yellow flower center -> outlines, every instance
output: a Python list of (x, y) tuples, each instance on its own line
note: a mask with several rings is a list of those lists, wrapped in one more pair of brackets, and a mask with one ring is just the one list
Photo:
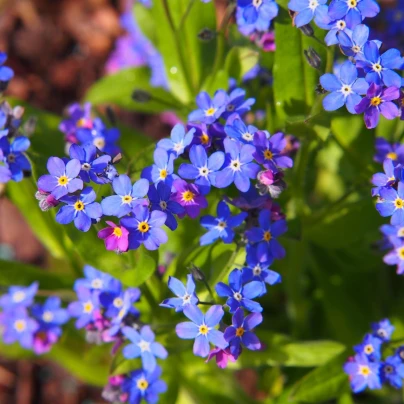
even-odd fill
[(84, 127), (86, 124), (86, 119), (84, 118), (79, 119), (76, 123), (76, 126), (80, 127)]
[(201, 324), (203, 325), (200, 325), (199, 329), (199, 333), (202, 335), (207, 335), (209, 330), (207, 326), (205, 324)]
[(83, 304), (83, 312), (86, 313), (91, 313), (93, 310), (93, 306), (92, 302), (87, 302)]
[(122, 203), (127, 204), (131, 203), (133, 199), (132, 196), (128, 195), (126, 195), (122, 197)]
[(201, 136), (200, 135), (201, 144), (204, 144), (205, 145), (209, 143), (209, 136), (205, 133), (203, 132)]
[(398, 156), (397, 153), (393, 152), (389, 152), (386, 156), (386, 158), (388, 158), (392, 160), (397, 160)]
[(188, 190), (188, 191), (183, 192), (182, 197), (183, 200), (187, 202), (189, 202), (193, 201), (194, 197), (194, 193)]
[(398, 231), (397, 233), (398, 237), (404, 237), (404, 227), (401, 227)]
[(397, 198), (394, 202), (394, 204), (397, 210), (398, 209), (402, 209), (404, 206), (404, 200), (400, 198)]
[(375, 72), (381, 72), (382, 70), (382, 66), (378, 63), (374, 63), (372, 67)]
[(215, 111), (216, 113), (216, 109), (213, 107), (210, 108), (205, 111), (205, 115), (207, 116), (211, 116), (214, 115)]
[(122, 231), (120, 227), (115, 227), (113, 231), (113, 235), (119, 238), (122, 236)]
[(240, 327), (236, 329), (236, 336), (239, 337), (243, 336), (244, 332), (244, 328), (242, 327)]
[(74, 205), (75, 210), (80, 211), (84, 210), (84, 203), (82, 201), (78, 200)]
[(272, 236), (270, 231), (266, 231), (265, 233), (264, 231), (263, 239), (268, 242), (271, 240)]
[(98, 138), (94, 139), (93, 143), (95, 147), (96, 147), (101, 150), (105, 147), (105, 139), (100, 137), (101, 138)]
[(376, 96), (377, 97), (373, 97), (370, 101), (370, 104), (373, 106), (378, 106), (382, 103), (382, 99), (380, 97)]
[(359, 374), (363, 376), (369, 376), (371, 373), (371, 371), (369, 367), (365, 365), (360, 365), (359, 368)]
[(360, 46), (356, 45), (355, 44), (352, 48), (352, 49), (354, 52), (355, 53), (359, 53), (361, 50)]
[(357, 1), (355, 0), (350, 0), (349, 3), (349, 7), (351, 8), (355, 8), (357, 5)]
[(137, 384), (137, 388), (140, 390), (145, 391), (148, 387), (149, 384), (147, 380), (143, 378), (139, 379), (138, 378)]
[(26, 328), (26, 322), (23, 320), (16, 320), (14, 324), (14, 328), (15, 328), (17, 332), (23, 332)]
[(139, 222), (138, 226), (138, 230), (142, 233), (146, 233), (149, 229), (150, 227), (146, 221), (141, 221), (143, 222)]
[(164, 178), (165, 180), (168, 174), (166, 169), (160, 169), (160, 178), (164, 180)]
[(401, 260), (404, 260), (404, 247), (402, 247), (397, 250), (398, 255)]
[(64, 175), (58, 178), (58, 184), (59, 186), (63, 186), (67, 184), (69, 181), (68, 177), (65, 175)]
[(370, 354), (374, 352), (374, 349), (372, 345), (371, 344), (367, 344), (364, 348), (364, 352), (369, 355)]
[(273, 156), (273, 153), (269, 150), (268, 149), (264, 151), (264, 158), (267, 160), (272, 160)]

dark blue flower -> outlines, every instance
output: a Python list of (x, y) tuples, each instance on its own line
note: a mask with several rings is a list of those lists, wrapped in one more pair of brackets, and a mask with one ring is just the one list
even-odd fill
[(379, 338), (383, 341), (389, 341), (393, 332), (395, 328), (390, 322), (388, 319), (384, 319), (380, 321), (372, 324), (372, 330), (375, 336)]
[(133, 359), (140, 356), (142, 360), (142, 366), (145, 371), (149, 372), (153, 372), (157, 365), (156, 358), (165, 359), (168, 355), (166, 349), (159, 343), (154, 341), (155, 339), (155, 335), (149, 326), (146, 325), (141, 328), (139, 333), (134, 328), (126, 326), (122, 330), (122, 332), (126, 338), (128, 338), (131, 343), (125, 346), (123, 350), (123, 356), (127, 359)]
[(196, 110), (190, 113), (188, 117), (188, 121), (198, 123), (202, 123), (211, 124), (219, 119), (219, 118), (225, 110), (226, 104), (228, 98), (226, 92), (222, 90), (217, 90), (212, 100), (206, 92), (202, 92), (197, 95), (196, 99), (196, 103), (199, 109)]
[(217, 172), (222, 168), (225, 160), (225, 154), (220, 151), (215, 152), (208, 157), (205, 148), (200, 145), (193, 145), (190, 150), (189, 157), (192, 164), (182, 163), (178, 170), (178, 174), (185, 179), (194, 179), (203, 196), (210, 192), (211, 185), (215, 185), (215, 180)]
[(7, 59), (7, 54), (3, 52), (0, 52), (0, 91), (4, 91), (6, 89), (9, 82), (14, 76), (14, 71), (9, 67), (4, 65)]
[(380, 360), (381, 356), (381, 349), (382, 341), (380, 338), (376, 337), (371, 334), (366, 334), (362, 343), (354, 347), (355, 352), (358, 354), (367, 356), (371, 361), (376, 361)]
[(358, 393), (366, 389), (367, 386), (370, 389), (378, 389), (382, 388), (379, 374), (380, 366), (380, 362), (370, 362), (366, 355), (355, 355), (355, 357), (350, 358), (346, 364), (345, 362), (344, 369), (345, 373), (349, 375), (350, 383), (353, 392)]
[(253, 98), (245, 99), (246, 91), (240, 88), (234, 88), (231, 92), (226, 98), (225, 103), (226, 107), (221, 116), (223, 118), (227, 119), (231, 114), (236, 113), (240, 115), (240, 116), (244, 114), (251, 109), (251, 105), (255, 104), (255, 99)]
[(243, 143), (248, 144), (253, 144), (254, 134), (259, 130), (254, 126), (250, 125), (246, 125), (243, 120), (238, 117), (231, 122), (232, 123), (227, 122), (224, 129), (227, 135), (232, 138)]
[(77, 229), (85, 232), (89, 230), (93, 220), (97, 220), (101, 218), (102, 214), (102, 210), (101, 205), (97, 202), (95, 202), (96, 194), (91, 187), (87, 187), (82, 191), (80, 195), (74, 196), (64, 196), (59, 200), (67, 204), (60, 208), (56, 216), (56, 221), (61, 224), (68, 224), (73, 221)]
[(161, 181), (157, 185), (153, 185), (149, 188), (148, 197), (151, 204), (150, 208), (151, 211), (158, 210), (162, 212), (166, 213), (167, 217), (165, 223), (165, 224), (169, 229), (174, 230), (176, 229), (178, 225), (176, 219), (174, 215), (179, 215), (185, 213), (185, 209), (177, 202), (173, 200), (173, 194), (171, 191), (171, 187)]
[(260, 227), (254, 227), (246, 231), (246, 236), (250, 243), (258, 243), (257, 248), (257, 253), (261, 256), (263, 260), (271, 260), (272, 258), (281, 259), (285, 256), (285, 250), (276, 239), (287, 231), (287, 225), (285, 220), (280, 220), (273, 222), (271, 220), (271, 214), (269, 210), (261, 210), (258, 218)]
[(168, 288), (178, 297), (169, 298), (164, 300), (160, 305), (161, 307), (174, 308), (176, 312), (183, 311), (184, 307), (190, 304), (195, 306), (198, 302), (198, 299), (195, 293), (195, 283), (191, 274), (187, 274), (187, 282), (186, 286), (179, 280), (177, 278), (170, 276), (168, 282)]
[(126, 174), (121, 174), (113, 180), (112, 185), (113, 189), (116, 194), (105, 198), (101, 201), (102, 210), (104, 215), (116, 216), (120, 218), (130, 213), (133, 209), (135, 207), (139, 205), (148, 206), (148, 201), (143, 198), (147, 195), (149, 188), (149, 182), (145, 179), (140, 179), (132, 185), (130, 178)]
[(404, 372), (404, 364), (399, 356), (394, 355), (388, 357), (381, 363), (380, 370), (381, 382), (390, 384), (393, 387), (397, 389), (401, 388), (403, 384)]
[(384, 173), (378, 173), (374, 174), (371, 181), (376, 187), (372, 189), (372, 196), (380, 196), (380, 190), (384, 187), (390, 188), (398, 181), (402, 180), (402, 167), (395, 167), (392, 160), (388, 158), (386, 158), (383, 163)]
[(240, 191), (245, 192), (250, 188), (250, 180), (255, 178), (259, 170), (259, 166), (255, 163), (253, 163), (253, 154), (255, 151), (255, 147), (251, 145), (246, 145), (228, 138), (224, 140), (224, 145), (226, 153), (224, 167), (216, 176), (216, 188), (225, 188), (234, 182), (235, 185)]
[(161, 140), (157, 143), (157, 147), (165, 149), (166, 151), (176, 153), (177, 157), (183, 153), (186, 147), (190, 145), (194, 136), (195, 130), (196, 129), (192, 128), (186, 133), (184, 126), (180, 124), (176, 124), (172, 129), (170, 138), (166, 138)]
[(25, 154), (24, 154), (29, 147), (30, 143), (29, 139), (23, 136), (19, 136), (14, 139), (10, 145), (7, 136), (1, 137), (0, 135), (0, 150), (6, 166), (11, 172), (11, 179), (18, 182), (22, 180), (24, 176), (24, 171), (29, 172), (31, 171), (31, 165), (28, 159)]
[(140, 205), (134, 208), (133, 211), (134, 216), (126, 217), (121, 220), (122, 225), (128, 229), (130, 233), (129, 236), (129, 249), (136, 249), (142, 244), (144, 244), (145, 248), (149, 250), (156, 250), (163, 243), (167, 242), (168, 238), (165, 232), (160, 228), (165, 222), (167, 217), (166, 213), (156, 210), (150, 212), (148, 208)]
[(386, 158), (391, 159), (396, 166), (398, 163), (404, 164), (404, 144), (398, 143), (390, 143), (385, 139), (381, 137), (377, 137), (375, 140), (375, 145), (376, 153), (374, 157), (375, 161), (382, 164)]
[(242, 272), (235, 268), (229, 275), (229, 286), (220, 281), (216, 286), (215, 290), (220, 297), (227, 297), (226, 303), (229, 307), (232, 314), (240, 307), (242, 307), (251, 312), (261, 312), (263, 309), (260, 304), (252, 300), (258, 296), (262, 295), (264, 287), (262, 282), (253, 281), (243, 286), (242, 283)]
[(224, 243), (230, 243), (233, 241), (235, 234), (232, 228), (240, 226), (248, 215), (247, 213), (243, 212), (232, 217), (229, 207), (224, 201), (220, 201), (217, 207), (217, 217), (209, 216), (203, 216), (200, 221), (203, 227), (209, 230), (207, 233), (200, 238), (200, 245), (205, 245), (210, 244), (220, 238), (222, 239)]
[(235, 312), (232, 318), (232, 325), (226, 328), (224, 335), (225, 340), (229, 343), (229, 349), (231, 354), (237, 359), (242, 350), (241, 345), (243, 345), (250, 350), (259, 350), (261, 347), (261, 343), (256, 335), (252, 331), (255, 327), (261, 323), (263, 319), (261, 313), (252, 313), (244, 317), (243, 309), (238, 308)]

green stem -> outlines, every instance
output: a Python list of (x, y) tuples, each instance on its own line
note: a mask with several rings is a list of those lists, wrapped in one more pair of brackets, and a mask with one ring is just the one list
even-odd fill
[(182, 16), (180, 24), (178, 28), (178, 31), (181, 31), (186, 20), (191, 10), (193, 5), (195, 2), (195, 0), (190, 0), (190, 2), (189, 2), (186, 10), (183, 16)]
[(226, 273), (228, 273), (232, 266), (234, 266), (235, 259), (241, 248), (240, 244), (237, 244), (236, 248), (233, 252), (224, 268), (219, 274), (216, 278), (214, 283), (216, 284), (218, 282), (222, 280)]

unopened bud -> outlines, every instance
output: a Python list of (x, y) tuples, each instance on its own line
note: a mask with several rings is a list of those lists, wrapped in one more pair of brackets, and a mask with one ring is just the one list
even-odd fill
[(35, 197), (39, 202), (39, 206), (42, 211), (47, 211), (54, 207), (56, 207), (60, 202), (56, 199), (55, 199), (53, 195), (44, 191), (40, 190), (38, 190), (35, 195)]
[(314, 31), (311, 25), (310, 24), (306, 24), (299, 28), (304, 35), (310, 37), (312, 37), (314, 35)]
[(258, 182), (256, 186), (260, 194), (264, 195), (268, 193), (273, 198), (278, 198), (282, 191), (286, 188), (286, 184), (283, 180), (283, 176), (284, 176), (282, 172), (274, 172), (271, 170), (266, 170), (258, 173), (257, 178)]
[(313, 68), (318, 69), (321, 67), (321, 59), (318, 53), (311, 47), (309, 47), (308, 50), (304, 50), (304, 54), (308, 63), (313, 67)]
[(32, 116), (24, 123), (23, 128), (24, 135), (28, 137), (32, 136), (35, 131), (36, 126), (37, 122), (37, 118)]
[(188, 269), (196, 281), (203, 281), (205, 280), (205, 276), (201, 269), (193, 264), (191, 264), (191, 265)]
[(203, 41), (207, 41), (206, 42), (210, 41), (215, 37), (216, 33), (210, 29), (208, 28), (203, 28), (198, 34), (198, 38)]
[(133, 91), (132, 95), (132, 99), (137, 102), (141, 103), (145, 103), (150, 101), (151, 99), (152, 98), (150, 93), (144, 90), (138, 89), (137, 89)]
[(318, 85), (316, 87), (315, 92), (318, 94), (325, 94), (327, 92), (322, 86), (319, 82)]
[(111, 124), (115, 126), (117, 121), (115, 113), (111, 107), (107, 105), (106, 112), (107, 117)]

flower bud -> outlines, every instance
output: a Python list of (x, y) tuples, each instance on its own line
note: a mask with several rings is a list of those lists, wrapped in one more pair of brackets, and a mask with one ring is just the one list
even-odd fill
[(188, 269), (196, 281), (203, 281), (205, 280), (205, 276), (201, 269), (193, 264), (191, 264), (191, 265)]
[(318, 69), (321, 67), (321, 59), (318, 53), (311, 47), (309, 47), (308, 50), (304, 50), (304, 54), (308, 63), (313, 67), (313, 68)]
[(146, 103), (150, 101), (151, 99), (152, 98), (150, 93), (146, 91), (139, 89), (137, 89), (133, 91), (132, 95), (132, 99), (137, 102), (142, 103)]
[(282, 191), (286, 188), (286, 184), (283, 180), (283, 172), (274, 172), (271, 170), (265, 170), (267, 171), (262, 171), (258, 173), (257, 177), (258, 183), (256, 186), (261, 196), (269, 193), (272, 198), (278, 198)]
[(207, 42), (212, 40), (215, 37), (216, 33), (210, 29), (208, 28), (203, 28), (198, 34), (198, 38), (203, 41)]
[(306, 24), (299, 28), (304, 35), (307, 36), (312, 37), (314, 35), (314, 31), (311, 25), (310, 24)]
[(54, 198), (52, 194), (46, 192), (39, 189), (38, 190), (35, 195), (35, 197), (39, 202), (39, 206), (42, 211), (47, 211), (54, 207), (56, 207), (60, 202), (56, 199)]

